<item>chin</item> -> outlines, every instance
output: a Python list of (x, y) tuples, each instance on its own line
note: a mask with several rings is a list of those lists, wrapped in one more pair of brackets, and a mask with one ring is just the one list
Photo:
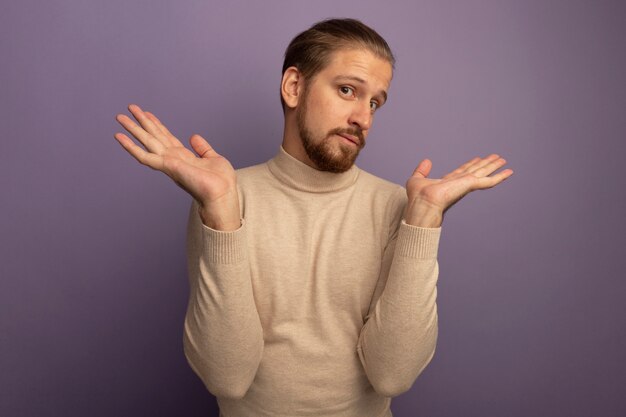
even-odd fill
[[(354, 165), (360, 150), (355, 150), (342, 146), (341, 145), (339, 150), (334, 152), (332, 150), (326, 149), (322, 152), (314, 152), (309, 157), (314, 163), (318, 170), (335, 173), (342, 173), (348, 171)], [(319, 147), (317, 150), (320, 151)]]

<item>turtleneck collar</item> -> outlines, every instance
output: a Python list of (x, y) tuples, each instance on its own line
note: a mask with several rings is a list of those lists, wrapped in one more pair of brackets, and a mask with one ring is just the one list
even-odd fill
[(282, 182), (289, 186), (302, 191), (321, 193), (337, 191), (348, 187), (356, 181), (360, 170), (354, 164), (348, 171), (341, 173), (335, 173), (320, 171), (307, 165), (288, 154), (281, 145), (278, 155), (268, 161), (269, 171)]

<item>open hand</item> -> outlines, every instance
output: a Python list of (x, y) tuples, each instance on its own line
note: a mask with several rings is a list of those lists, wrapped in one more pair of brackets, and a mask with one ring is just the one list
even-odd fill
[(427, 178), (432, 168), (432, 163), (429, 159), (422, 160), (406, 184), (406, 188), (409, 201), (405, 215), (405, 221), (409, 224), (418, 225), (426, 227), (438, 227), (443, 219), (444, 213), (453, 205), (470, 192), (491, 188), (508, 178), (514, 173), (511, 169), (506, 169), (494, 175), (489, 175), (505, 165), (507, 161), (496, 154), (492, 154), (485, 158), (476, 157), (457, 168), (440, 179), (433, 179)]
[(189, 140), (195, 154), (184, 146), (152, 113), (143, 111), (136, 105), (130, 105), (129, 110), (136, 119), (139, 125), (126, 115), (118, 114), (115, 119), (146, 148), (144, 149), (134, 143), (129, 137), (122, 133), (117, 133), (113, 136), (134, 158), (142, 164), (166, 174), (177, 184), (186, 191), (198, 202), (204, 222), (209, 226), (223, 229), (227, 228), (232, 229), (238, 227), (240, 223), (235, 171), (229, 161), (217, 153), (208, 142), (198, 135), (193, 135)]

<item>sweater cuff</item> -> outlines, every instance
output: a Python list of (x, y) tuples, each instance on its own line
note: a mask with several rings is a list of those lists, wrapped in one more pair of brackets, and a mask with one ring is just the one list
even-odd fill
[(208, 257), (209, 262), (221, 264), (229, 264), (241, 262), (247, 258), (246, 241), (245, 221), (241, 218), (241, 226), (237, 229), (233, 231), (221, 231), (213, 229), (203, 224), (202, 225), (203, 254)]
[(441, 227), (435, 228), (427, 228), (419, 227), (407, 224), (403, 219), (400, 226), (396, 245), (397, 253), (401, 256), (412, 258), (437, 258), (438, 249), (441, 231)]

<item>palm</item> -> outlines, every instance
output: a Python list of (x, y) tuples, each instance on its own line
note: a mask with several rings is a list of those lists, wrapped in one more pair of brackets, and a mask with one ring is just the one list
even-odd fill
[(235, 182), (235, 172), (229, 161), (214, 151), (206, 152), (200, 158), (183, 146), (168, 147), (162, 155), (162, 171), (172, 178), (176, 183), (191, 194), (197, 201), (206, 202), (217, 200), (229, 192)]
[(427, 177), (432, 167), (432, 163), (428, 160), (422, 161), (406, 183), (407, 194), (411, 202), (418, 200), (440, 210), (443, 213), (471, 191), (486, 189), (493, 187), (512, 175), (513, 171), (509, 169), (504, 170), (492, 176), (488, 176), (504, 165), (506, 161), (494, 153), (486, 158), (474, 158), (440, 179), (431, 179)]
[(137, 106), (132, 105), (128, 108), (141, 125), (137, 125), (132, 119), (124, 115), (118, 115), (117, 120), (126, 129), (144, 146), (145, 150), (138, 146), (126, 135), (119, 133), (114, 136), (126, 150), (141, 163), (166, 174), (202, 204), (209, 203), (220, 199), (233, 190), (236, 182), (235, 172), (229, 161), (220, 155), (203, 139), (196, 134), (190, 139), (191, 145), (196, 154), (185, 147), (153, 114), (143, 111)]

